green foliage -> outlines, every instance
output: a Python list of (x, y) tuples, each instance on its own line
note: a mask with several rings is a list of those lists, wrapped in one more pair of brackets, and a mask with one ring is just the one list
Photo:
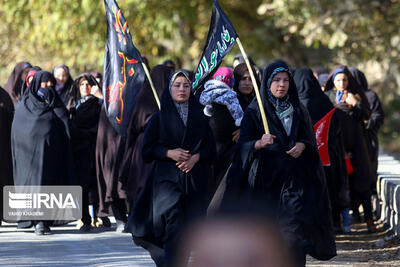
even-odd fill
[[(293, 67), (323, 65), (331, 67), (338, 62), (350, 65), (363, 66), (365, 71), (371, 70), (372, 76), (366, 75), (371, 80), (382, 79), (377, 87), (387, 110), (388, 118), (383, 130), (384, 141), (396, 138), (397, 130), (391, 126), (400, 124), (398, 85), (400, 81), (399, 71), (400, 53), (400, 2), (396, 0), (344, 0), (340, 1), (326, 0), (219, 0), (221, 6), (228, 15), (237, 31), (246, 50), (259, 65), (263, 66), (273, 59), (278, 58), (286, 59)], [(102, 71), (106, 33), (106, 20), (103, 0), (0, 0), (0, 39), (0, 84), (4, 85), (9, 74), (18, 61), (28, 60), (33, 64), (49, 70), (59, 63), (69, 65), (73, 75), (92, 70)], [(134, 43), (142, 54), (148, 58), (153, 66), (168, 58), (175, 60), (182, 67), (194, 70), (199, 60), (206, 39), (210, 21), (212, 4), (212, 0), (119, 0), (118, 3), (128, 21)], [(226, 65), (230, 65), (234, 55), (240, 51), (236, 47), (226, 58)], [(370, 62), (380, 64), (379, 73), (374, 72)], [(385, 80), (388, 76), (393, 83), (390, 90)]]

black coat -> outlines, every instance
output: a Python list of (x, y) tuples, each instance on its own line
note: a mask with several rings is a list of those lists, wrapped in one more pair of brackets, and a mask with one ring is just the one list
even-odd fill
[[(377, 94), (373, 90), (369, 89), (368, 83), (364, 73), (359, 70), (355, 68), (350, 68), (351, 72), (358, 83), (364, 91), (369, 104), (371, 115), (367, 122), (365, 126), (366, 132), (367, 143), (369, 151), (372, 168), (373, 175), (376, 181), (378, 162), (379, 145), (378, 138), (378, 132), (384, 121), (384, 112), (379, 98)], [(371, 186), (375, 187), (374, 182)]]
[[(0, 168), (0, 187), (2, 188), (6, 185), (13, 185), (13, 170), (11, 148), (11, 128), (13, 117), (14, 112), (14, 108), (12, 100), (8, 94), (4, 89), (0, 87), (0, 149), (1, 153)], [(2, 217), (3, 202), (3, 198), (1, 198), (0, 203), (0, 212)], [(0, 216), (0, 221), (2, 218)]]
[[(228, 175), (226, 192), (223, 202), (223, 206), (238, 197), (236, 196), (247, 197), (263, 202), (266, 210), (279, 217), (283, 232), (289, 247), (296, 247), (318, 259), (325, 260), (329, 259), (336, 255), (336, 250), (334, 238), (329, 199), (324, 174), (320, 161), (312, 125), (308, 112), (299, 102), (295, 85), (290, 78), (289, 99), (294, 109), (293, 120), (291, 135), (287, 136), (281, 122), (275, 114), (275, 109), (266, 98), (266, 82), (273, 71), (278, 67), (288, 67), (283, 61), (278, 61), (268, 66), (264, 71), (261, 92), (264, 107), (266, 112), (270, 133), (276, 136), (274, 144), (258, 151), (254, 149), (255, 142), (261, 138), (264, 133), (261, 117), (256, 100), (251, 103), (245, 112), (242, 122), (239, 143), (240, 148), (236, 154), (232, 167)], [(306, 147), (302, 154), (297, 160), (285, 153), (297, 142), (305, 143)]]
[[(345, 156), (342, 138), (342, 130), (337, 115), (336, 111), (332, 116), (331, 122), (329, 126), (328, 145), (328, 150), (330, 161), (330, 166), (324, 166), (324, 169), (328, 187), (332, 207), (336, 212), (341, 209), (349, 205), (348, 188), (348, 180), (344, 156)], [(313, 74), (312, 70), (308, 68), (295, 69), (294, 80), (298, 89), (299, 101), (307, 108), (314, 126), (315, 124), (334, 108), (334, 106), (326, 95), (322, 91), (318, 81)]]
[[(207, 121), (202, 111), (202, 107), (192, 95), (189, 100), (189, 110), (186, 128), (179, 115), (168, 90), (165, 90), (161, 101), (161, 110), (153, 115), (146, 128), (143, 140), (142, 150), (144, 161), (149, 162), (154, 161), (154, 168), (130, 214), (128, 221), (127, 228), (135, 238), (149, 242), (161, 248), (172, 232), (177, 233), (182, 230), (183, 224), (194, 217), (204, 215), (207, 207), (207, 184), (211, 165), (215, 151), (215, 143)], [(186, 174), (179, 169), (174, 161), (166, 157), (167, 149), (181, 148), (189, 150), (191, 154), (199, 153), (200, 159), (190, 172)]]
[(53, 88), (46, 88), (46, 95), (45, 99), (41, 99), (37, 94), (42, 76), (51, 76), (48, 72), (40, 71), (34, 77), (28, 89), (27, 95), (25, 93), (17, 105), (12, 126), (12, 147), (13, 157), (14, 179), (15, 185), (64, 185), (73, 184), (73, 168), (70, 135), (68, 123), (68, 112)]
[(235, 125), (235, 122), (228, 109), (225, 105), (214, 103), (212, 105), (212, 115), (209, 120), (209, 124), (211, 128), (216, 144), (216, 155), (215, 160), (213, 166), (213, 178), (211, 182), (211, 188), (212, 192), (216, 190), (221, 181), (229, 167), (232, 161), (233, 155), (236, 148), (236, 143), (232, 140), (233, 136), (233, 132), (240, 128)]
[(107, 116), (104, 103), (103, 104), (100, 113), (96, 143), (96, 169), (99, 198), (99, 209), (98, 216), (102, 217), (105, 216), (109, 216), (109, 205), (117, 198), (126, 199), (126, 192), (121, 188), (121, 184), (118, 180), (118, 175), (124, 153), (124, 147), (125, 143), (121, 136), (116, 131), (111, 124)]

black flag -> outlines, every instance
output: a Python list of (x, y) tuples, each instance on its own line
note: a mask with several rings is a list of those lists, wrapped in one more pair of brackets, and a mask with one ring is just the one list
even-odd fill
[(213, 0), (213, 7), (211, 21), (206, 44), (200, 61), (196, 71), (194, 80), (192, 83), (192, 87), (196, 92), (196, 87), (198, 87), (209, 75), (222, 61), (226, 54), (232, 49), (236, 42), (237, 34), (229, 19), (218, 4), (217, 0)]
[(140, 88), (141, 88), (145, 78), (145, 73), (141, 64), (142, 60), (141, 55), (132, 42), (132, 37), (129, 31), (128, 24), (115, 0), (104, 0), (105, 4), (107, 21), (107, 39), (105, 49), (105, 56), (103, 73), (104, 77), (103, 84), (103, 88), (104, 102), (107, 116), (113, 127), (121, 136), (125, 136), (130, 117), (133, 107), (134, 99)]

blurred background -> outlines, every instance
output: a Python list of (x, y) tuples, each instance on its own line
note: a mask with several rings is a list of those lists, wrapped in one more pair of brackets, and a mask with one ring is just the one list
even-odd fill
[[(380, 132), (380, 139), (386, 150), (400, 153), (400, 0), (394, 0), (246, 0), (219, 0), (220, 5), (229, 17), (238, 33), (245, 48), (259, 67), (263, 67), (274, 59), (283, 58), (294, 68), (306, 66), (313, 68), (319, 66), (330, 68), (339, 63), (357, 67), (365, 73), (371, 88), (377, 92), (383, 104), (386, 114), (385, 123)], [(50, 71), (56, 64), (65, 64), (69, 66), (73, 77), (84, 71), (96, 70), (102, 72), (106, 34), (106, 20), (103, 0), (0, 0), (0, 85), (4, 86), (15, 64), (20, 61), (28, 61), (33, 65), (38, 65)], [(144, 57), (148, 57), (151, 67), (167, 59), (173, 59), (178, 66), (192, 70), (196, 68), (206, 40), (211, 16), (212, 0), (119, 0), (118, 3), (128, 22), (134, 43)], [(239, 49), (236, 47), (225, 59), (225, 65), (230, 66)]]

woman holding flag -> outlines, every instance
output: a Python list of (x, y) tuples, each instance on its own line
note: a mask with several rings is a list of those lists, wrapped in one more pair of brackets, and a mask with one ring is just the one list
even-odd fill
[(266, 67), (263, 73), (263, 80), (260, 93), (262, 104), (266, 112), (270, 134), (265, 134), (258, 104), (255, 98), (245, 112), (242, 122), (239, 143), (240, 148), (236, 154), (227, 181), (227, 187), (223, 205), (229, 205), (228, 201), (237, 201), (237, 198), (249, 197), (253, 201), (261, 202), (267, 212), (277, 219), (283, 233), (287, 246), (290, 250), (297, 266), (305, 266), (306, 253), (321, 260), (327, 260), (336, 255), (333, 230), (328, 195), (326, 188), (324, 175), (320, 161), (314, 133), (308, 112), (299, 102), (296, 86), (290, 73), (288, 65), (282, 61), (275, 61)]
[(205, 214), (207, 206), (208, 177), (210, 173), (210, 168), (215, 152), (215, 144), (212, 133), (201, 107), (192, 94), (189, 76), (186, 71), (179, 70), (170, 78), (169, 89), (164, 91), (161, 101), (161, 110), (153, 115), (148, 124), (144, 133), (142, 149), (143, 157), (146, 162), (154, 162), (154, 167), (130, 215), (126, 230), (130, 231), (135, 242), (147, 249), (158, 266), (173, 266), (175, 253), (183, 227), (194, 218)]

